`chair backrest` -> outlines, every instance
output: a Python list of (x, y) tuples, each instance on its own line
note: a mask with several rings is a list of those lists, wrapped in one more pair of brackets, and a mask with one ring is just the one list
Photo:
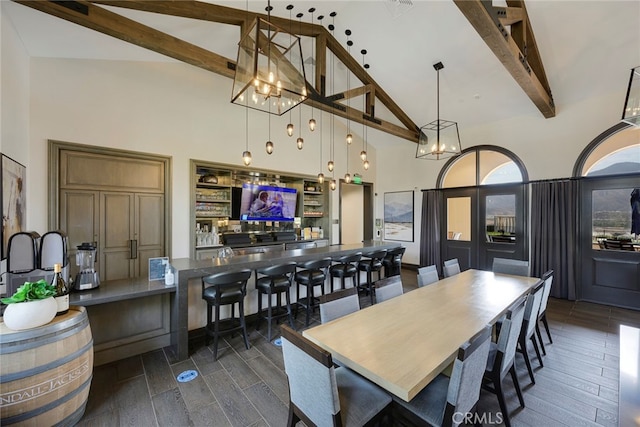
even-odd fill
[(542, 316), (546, 311), (546, 309), (548, 302), (552, 285), (554, 273), (552, 269), (543, 274), (542, 279), (544, 282), (544, 288), (539, 311), (538, 317)]
[[(202, 278), (202, 291), (204, 292), (205, 288), (209, 286), (215, 286), (219, 289), (223, 289), (236, 288), (241, 290), (244, 296), (246, 293), (246, 284), (251, 275), (252, 271), (249, 269), (243, 269), (241, 270), (227, 271), (213, 274)], [(216, 295), (219, 297), (221, 293), (216, 291)]]
[(346, 315), (360, 310), (360, 303), (356, 288), (353, 287), (323, 295), (319, 297), (319, 307), (321, 322), (323, 324)]
[(501, 374), (507, 371), (511, 366), (515, 357), (515, 353), (524, 315), (525, 302), (527, 297), (522, 297), (515, 302), (507, 311), (506, 315), (502, 323), (497, 343), (497, 351), (494, 368), (500, 370)]
[(345, 263), (356, 263), (360, 261), (362, 257), (362, 252), (358, 252), (353, 254), (338, 257), (333, 259), (334, 262)]
[(539, 311), (544, 289), (544, 281), (540, 280), (540, 282), (536, 284), (527, 299), (523, 319), (522, 333), (526, 333), (525, 338), (530, 337), (535, 332), (535, 328), (538, 318)]
[(326, 258), (312, 260), (296, 264), (298, 268), (314, 270), (324, 270), (326, 273), (326, 269), (331, 265), (332, 261), (331, 257), (324, 257)]
[(281, 325), (284, 364), (289, 386), (290, 401), (301, 414), (296, 413), (307, 425), (328, 426), (336, 425), (340, 417), (340, 405), (337, 384), (331, 354), (294, 331), (288, 325)]
[(501, 258), (497, 257), (493, 259), (493, 264), (492, 271), (495, 273), (515, 275), (522, 276), (530, 276), (529, 261)]
[(401, 276), (397, 275), (379, 280), (375, 283), (375, 289), (376, 301), (379, 303), (395, 297), (399, 296), (403, 294), (403, 288), (402, 283)]
[(443, 265), (444, 276), (446, 277), (450, 277), (454, 275), (458, 274), (461, 272), (457, 258), (455, 258), (450, 260), (446, 260)]
[(425, 286), (437, 282), (439, 278), (437, 269), (435, 265), (426, 266), (418, 268), (418, 273), (417, 277), (418, 281), (418, 287)]
[[(491, 327), (488, 325), (466, 343), (459, 348), (456, 360), (454, 361), (447, 394), (447, 402), (444, 419), (447, 424), (449, 419), (453, 425), (458, 425), (454, 416), (455, 413), (469, 414), (478, 401), (482, 384), (482, 380), (484, 375), (491, 342)], [(461, 423), (463, 417), (458, 417)]]

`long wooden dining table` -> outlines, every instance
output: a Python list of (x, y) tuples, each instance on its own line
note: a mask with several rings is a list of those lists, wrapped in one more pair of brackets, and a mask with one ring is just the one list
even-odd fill
[(454, 360), (459, 347), (489, 324), (495, 323), (517, 299), (529, 292), (541, 279), (500, 274), (472, 269), (421, 288), (416, 289), (392, 299), (369, 307), (327, 323), (305, 330), (303, 335), (332, 354), (334, 359), (402, 399), (408, 402)]

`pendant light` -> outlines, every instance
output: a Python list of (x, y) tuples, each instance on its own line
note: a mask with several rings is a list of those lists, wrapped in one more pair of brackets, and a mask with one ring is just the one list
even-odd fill
[[(294, 132), (294, 126), (292, 122), (292, 114), (290, 109), (289, 112), (289, 122), (286, 128), (288, 137), (292, 137)], [(289, 12), (289, 33), (289, 37), (291, 41), (292, 35), (291, 37), (292, 31), (292, 9), (295, 7), (291, 4), (286, 6), (286, 8)], [(289, 61), (291, 61), (291, 50), (289, 53)]]
[[(311, 117), (308, 124), (309, 124), (309, 130), (313, 132), (315, 130), (316, 126), (316, 121), (314, 118), (314, 112), (313, 103), (311, 106)], [(311, 23), (313, 26), (313, 13), (315, 12), (315, 8), (311, 7), (308, 11), (311, 15)], [(312, 54), (311, 58), (315, 58), (315, 41), (316, 40), (312, 41)], [(311, 81), (315, 83), (316, 70), (314, 65), (313, 70), (312, 80)]]
[[(347, 100), (347, 130), (346, 141), (349, 146), (352, 143), (353, 139), (350, 128), (350, 122), (348, 114), (350, 113), (350, 94)], [(347, 49), (350, 57), (350, 49), (353, 43), (349, 38), (352, 30), (348, 29), (344, 31), (347, 36)], [(347, 71), (347, 94), (350, 90), (350, 71), (348, 67), (345, 67)]]
[[(302, 130), (301, 123), (302, 109), (300, 106), (299, 111), (299, 128), (300, 136), (297, 137), (296, 144), (298, 150), (302, 150), (304, 143), (304, 139), (303, 139), (301, 134)], [(296, 15), (299, 19), (299, 32), (301, 32), (302, 27), (301, 23), (303, 15), (303, 13), (299, 13)]]

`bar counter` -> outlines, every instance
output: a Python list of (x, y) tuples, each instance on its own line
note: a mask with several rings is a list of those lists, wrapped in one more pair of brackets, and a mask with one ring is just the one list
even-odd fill
[[(255, 269), (292, 261), (301, 262), (327, 257), (333, 258), (358, 252), (365, 253), (380, 249), (389, 249), (397, 247), (399, 243), (379, 241), (368, 241), (359, 244), (337, 245), (323, 247), (274, 251), (244, 255), (236, 255), (226, 258), (215, 258), (198, 260), (189, 258), (172, 259), (171, 264), (175, 271), (175, 286), (165, 286), (163, 281), (149, 282), (144, 278), (119, 280), (103, 282), (98, 289), (72, 294), (70, 303), (76, 305), (95, 306), (98, 310), (101, 304), (113, 303), (132, 304), (132, 300), (145, 301), (151, 298), (169, 298), (169, 322), (167, 334), (171, 337), (166, 341), (170, 349), (169, 356), (172, 363), (188, 359), (188, 337), (190, 316), (198, 316), (198, 310), (202, 311), (206, 307), (196, 292), (192, 290), (191, 303), (194, 307), (190, 307), (189, 290), (189, 281), (192, 280), (192, 287), (199, 286), (201, 277), (218, 272), (244, 268)], [(252, 279), (248, 284), (248, 300), (254, 299), (252, 292), (256, 293)], [(104, 360), (122, 357), (127, 353), (123, 350), (119, 353), (111, 349), (113, 355)], [(150, 301), (146, 308), (150, 313), (156, 303)], [(132, 351), (139, 351), (141, 347), (136, 347), (140, 343), (132, 343)], [(191, 319), (191, 323), (197, 323), (197, 319)], [(103, 310), (108, 313), (106, 305)], [(159, 341), (152, 345), (158, 346)], [(139, 305), (132, 305), (133, 309)]]

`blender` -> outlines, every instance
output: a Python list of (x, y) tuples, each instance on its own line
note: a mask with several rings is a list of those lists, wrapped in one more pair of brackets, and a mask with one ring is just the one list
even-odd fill
[(77, 245), (76, 260), (76, 265), (80, 268), (76, 276), (73, 286), (74, 290), (85, 290), (97, 288), (99, 285), (99, 279), (98, 274), (95, 270), (94, 266), (96, 261), (96, 246), (90, 243), (85, 242), (78, 246)]

